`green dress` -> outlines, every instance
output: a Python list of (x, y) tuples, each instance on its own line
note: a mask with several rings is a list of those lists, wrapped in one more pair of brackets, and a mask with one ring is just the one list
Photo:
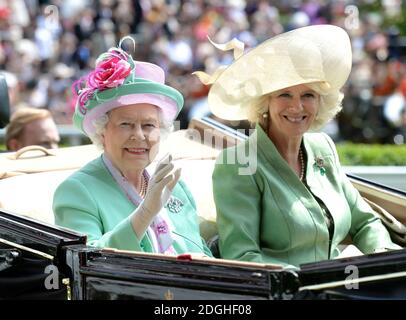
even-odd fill
[[(340, 165), (334, 144), (325, 133), (306, 133), (303, 138), (303, 142), (307, 158), (306, 173), (307, 188), (288, 165), (261, 127), (257, 125), (256, 130), (247, 141), (235, 147), (223, 150), (218, 159), (213, 174), (213, 189), (217, 212), (217, 225), (219, 233), (219, 245), (221, 257), (227, 259), (233, 259), (263, 263), (273, 263), (293, 266), (337, 257), (340, 252), (338, 246), (348, 234), (352, 237), (353, 242), (365, 255), (379, 248), (400, 249), (391, 240), (387, 231), (377, 216), (352, 185)], [(331, 243), (325, 215), (321, 206), (314, 196), (320, 199), (332, 216), (334, 228)], [(244, 163), (247, 158), (250, 162)]]

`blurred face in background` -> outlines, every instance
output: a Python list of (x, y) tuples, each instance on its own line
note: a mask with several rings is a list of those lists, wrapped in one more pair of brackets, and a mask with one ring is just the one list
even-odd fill
[(8, 144), (9, 151), (16, 151), (26, 146), (33, 145), (38, 145), (44, 147), (48, 149), (58, 148), (58, 144), (60, 140), (60, 137), (55, 123), (52, 118), (48, 117), (47, 118), (37, 119), (30, 122), (25, 125), (20, 135), (16, 138), (11, 139)]

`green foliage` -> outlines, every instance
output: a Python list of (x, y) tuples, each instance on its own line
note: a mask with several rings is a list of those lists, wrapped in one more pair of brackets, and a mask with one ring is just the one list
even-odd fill
[(341, 164), (349, 166), (365, 165), (376, 166), (387, 166), (391, 165), (396, 166), (406, 166), (406, 145), (389, 145), (367, 144), (342, 143), (337, 145), (337, 149), (339, 154)]
[(399, 11), (397, 16), (389, 16), (385, 13), (385, 9), (383, 5), (382, 6), (382, 1), (374, 0), (376, 1), (369, 1), (358, 3), (357, 6), (359, 10), (361, 19), (364, 20), (366, 15), (371, 13), (375, 13), (379, 15), (382, 19), (382, 23), (381, 30), (385, 31), (387, 29), (394, 26), (398, 29), (401, 36), (406, 35), (406, 5), (404, 1), (402, 1), (400, 13)]

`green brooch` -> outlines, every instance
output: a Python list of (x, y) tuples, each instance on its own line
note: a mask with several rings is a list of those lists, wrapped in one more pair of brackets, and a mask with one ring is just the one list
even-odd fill
[(319, 157), (316, 157), (315, 160), (315, 164), (314, 164), (318, 169), (319, 167), (320, 173), (323, 177), (324, 176), (326, 171), (326, 170), (324, 166), (324, 162), (323, 158)]

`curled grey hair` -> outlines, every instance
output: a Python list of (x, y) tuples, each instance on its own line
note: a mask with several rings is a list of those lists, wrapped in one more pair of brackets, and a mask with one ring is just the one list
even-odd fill
[[(105, 130), (107, 124), (109, 120), (109, 112), (96, 119), (92, 123), (95, 129), (94, 134), (89, 135), (89, 137), (93, 143), (100, 149), (104, 149), (101, 137)], [(164, 118), (162, 111), (159, 110), (159, 119), (161, 136), (161, 141), (167, 138), (171, 131), (172, 132), (174, 127), (173, 122)]]
[[(331, 120), (335, 117), (342, 108), (342, 101), (344, 96), (341, 92), (337, 91), (327, 94), (323, 94), (323, 91), (320, 87), (320, 83), (305, 84), (307, 86), (316, 92), (320, 94), (320, 107), (317, 115), (310, 128), (311, 131), (316, 131), (320, 129), (324, 126)], [(248, 120), (252, 123), (261, 123), (264, 112), (265, 114), (268, 110), (268, 103), (270, 98), (270, 94), (266, 94), (256, 99), (247, 109), (246, 115)]]

